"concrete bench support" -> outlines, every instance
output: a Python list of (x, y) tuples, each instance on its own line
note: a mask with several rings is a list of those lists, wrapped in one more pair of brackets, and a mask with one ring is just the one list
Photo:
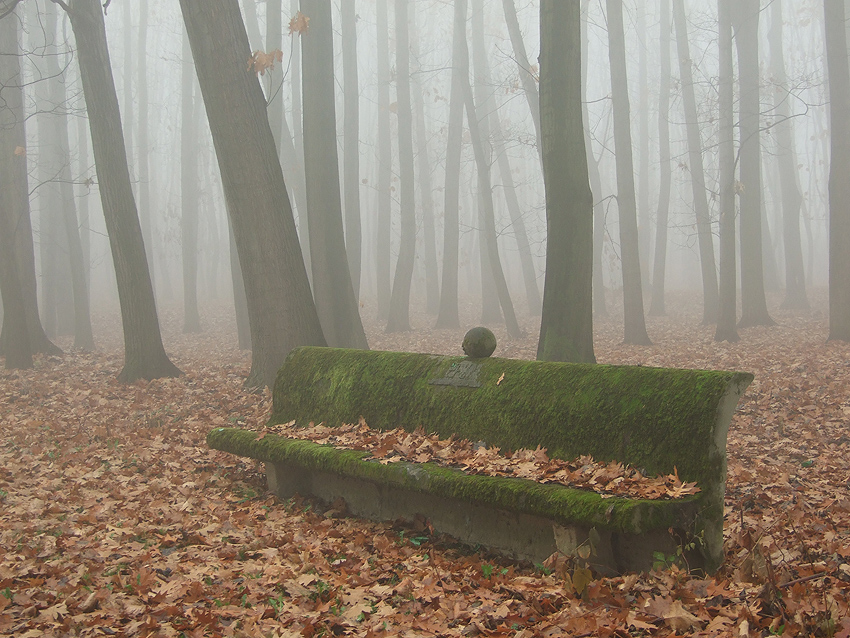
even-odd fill
[(445, 437), (453, 435), (508, 450), (544, 446), (552, 457), (570, 459), (588, 453), (601, 462), (615, 460), (635, 466), (650, 474), (667, 474), (677, 470), (681, 480), (696, 481), (703, 491), (692, 497), (670, 501), (602, 497), (591, 492), (519, 479), (473, 475), (431, 464), (397, 463), (382, 465), (364, 453), (269, 435), (258, 440), (255, 432), (230, 428), (212, 430), (207, 440), (212, 447), (265, 461), (271, 489), (284, 499), (297, 492), (329, 500), (344, 497), (352, 513), (376, 521), (425, 515), (436, 529), (522, 559), (541, 561), (557, 549), (570, 554), (581, 544), (593, 543), (593, 562), (600, 571), (632, 571), (651, 567), (653, 551), (674, 552), (677, 544), (696, 538), (698, 551), (688, 558), (690, 565), (713, 573), (722, 563), (723, 502), (726, 472), (726, 434), (738, 399), (753, 377), (746, 373), (555, 363), (491, 358), (483, 359), (308, 347), (293, 350), (279, 373), (274, 391), (273, 422), (324, 422), (328, 425), (355, 422), (362, 416), (372, 428), (421, 427)]

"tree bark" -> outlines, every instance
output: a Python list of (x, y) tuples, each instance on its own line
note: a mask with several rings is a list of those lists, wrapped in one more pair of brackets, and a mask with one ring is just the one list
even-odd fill
[(829, 235), (829, 314), (830, 326), (828, 340), (850, 341), (850, 180), (846, 179), (850, 171), (850, 69), (848, 65), (845, 6), (843, 0), (824, 0), (825, 42), (830, 99)]
[(341, 3), (344, 110), (343, 160), (344, 177), (345, 246), (355, 299), (359, 300), (360, 292), (362, 240), (360, 194), (359, 95), (359, 87), (357, 63), (357, 21), (355, 0), (348, 0)]
[(703, 290), (703, 325), (715, 323), (718, 304), (718, 283), (703, 162), (703, 148), (698, 117), (692, 68), (693, 64), (690, 55), (684, 0), (673, 0), (673, 12), (685, 114), (689, 164), (697, 231)]
[(775, 84), (774, 93), (774, 109), (777, 120), (774, 128), (777, 151), (778, 170), (780, 175), (783, 230), (783, 243), (785, 259), (785, 297), (781, 308), (804, 311), (809, 308), (801, 243), (800, 216), (803, 200), (800, 190), (794, 129), (787, 83), (787, 76), (783, 48), (783, 17), (781, 0), (772, 2), (771, 26), (768, 36), (771, 58), (771, 72)]
[(458, 302), (459, 235), (460, 171), (462, 145), (464, 104), (463, 73), (468, 67), (468, 53), (466, 45), (466, 22), (468, 7), (467, 0), (455, 0), (454, 6), (451, 88), (449, 102), (449, 113), (444, 194), (444, 230), (442, 284), (440, 294), (440, 307), (435, 328), (455, 329), (460, 327)]
[(659, 197), (656, 218), (656, 230), (651, 299), (649, 312), (650, 316), (662, 316), (666, 314), (665, 305), (665, 286), (668, 224), (671, 187), (671, 158), (669, 112), (671, 81), (671, 59), (670, 55), (671, 37), (671, 15), (670, 0), (661, 0), (660, 37), (660, 75), (658, 121), (660, 168), (660, 176)]
[(184, 35), (181, 74), (181, 149), (180, 153), (181, 193), (181, 245), (184, 312), (183, 333), (199, 333), (201, 328), (198, 304), (198, 234), (199, 230), (198, 189), (198, 138), (196, 122), (198, 118), (198, 111), (194, 95), (195, 73), (188, 36)]
[(627, 344), (652, 345), (646, 330), (643, 303), (640, 267), (636, 205), (628, 90), (623, 20), (623, 0), (606, 0), (608, 16), (609, 54), (611, 70), (612, 94), (616, 156), (616, 168), (618, 192), (617, 198), (620, 223), (620, 244), (622, 267), (624, 306), (624, 340)]
[(581, 19), (579, 3), (559, 0), (542, 0), (540, 17), (541, 47), (541, 71), (540, 86), (543, 162), (547, 217), (547, 254), (541, 327), (536, 359), (595, 363), (592, 322), (593, 196), (590, 189), (582, 112)]
[(92, 142), (102, 202), (118, 286), (125, 346), (125, 364), (118, 377), (121, 382), (131, 382), (140, 378), (151, 379), (182, 374), (164, 352), (139, 219), (131, 187), (124, 142), (121, 132), (121, 119), (111, 69), (102, 8), (98, 0), (73, 0), (68, 9), (76, 43), (84, 94), (90, 123)]
[(247, 383), (272, 385), (279, 367), (290, 350), (298, 345), (325, 345), (298, 241), (290, 204), (268, 121), (265, 101), (257, 78), (245, 70), (250, 53), (247, 36), (236, 0), (180, 0), (215, 148), (244, 280), (253, 352), (251, 373)]
[(731, 14), (731, 0), (718, 0), (719, 32), (718, 40), (719, 58), (718, 100), (719, 106), (719, 132), (718, 155), (720, 182), (720, 265), (718, 310), (715, 340), (734, 342), (739, 340), (737, 329), (737, 291), (735, 181), (733, 66)]
[(398, 128), (400, 201), (401, 236), (397, 262), (393, 281), (386, 332), (391, 333), (411, 330), (409, 316), (410, 294), (415, 258), (416, 230), (414, 184), (414, 163), (412, 129), (412, 112), (410, 91), (409, 40), (408, 9), (410, 0), (395, 0), (396, 52), (397, 102)]
[(309, 30), (300, 35), (303, 64), (302, 88), (304, 101), (304, 114), (305, 169), (314, 299), (325, 338), (331, 347), (368, 348), (352, 283), (344, 237), (337, 148), (333, 61), (333, 38), (330, 0), (301, 0), (301, 11), (310, 19)]
[(758, 42), (759, 0), (746, 0), (733, 5), (732, 15), (738, 63), (740, 103), (740, 185), (738, 192), (740, 208), (741, 258), (741, 290), (742, 312), (738, 327), (762, 325), (776, 325), (768, 313), (764, 284), (762, 211), (761, 206), (762, 192), (760, 130), (759, 46)]

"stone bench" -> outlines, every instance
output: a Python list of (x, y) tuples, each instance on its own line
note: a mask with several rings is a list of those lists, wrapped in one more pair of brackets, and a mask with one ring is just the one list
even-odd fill
[(427, 518), (434, 529), (515, 557), (540, 562), (556, 551), (574, 555), (583, 545), (592, 549), (591, 564), (603, 573), (645, 570), (651, 567), (655, 551), (669, 556), (692, 541), (695, 549), (687, 553), (688, 566), (712, 573), (723, 563), (723, 526), (727, 431), (739, 398), (754, 377), (749, 373), (545, 362), (308, 347), (293, 349), (279, 372), (274, 389), (272, 423), (356, 423), (362, 416), (371, 428), (414, 430), (418, 425), (445, 438), (455, 436), (509, 450), (545, 446), (550, 457), (570, 460), (586, 454), (601, 462), (620, 461), (653, 476), (677, 472), (682, 481), (697, 481), (700, 493), (673, 501), (601, 496), (594, 492), (517, 478), (478, 476), (430, 463), (401, 462), (381, 464), (362, 451), (345, 450), (294, 439), (235, 428), (217, 428), (207, 435), (210, 447), (266, 462), (269, 489), (285, 500), (296, 493), (315, 496), (331, 502), (342, 496), (352, 514), (374, 520)]

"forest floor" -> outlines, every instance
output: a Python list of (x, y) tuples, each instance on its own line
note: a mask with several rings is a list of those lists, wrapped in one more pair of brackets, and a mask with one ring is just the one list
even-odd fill
[[(181, 335), (178, 312), (162, 313), (167, 350), (185, 374), (181, 378), (122, 385), (115, 380), (123, 359), (114, 315), (96, 326), (101, 351), (39, 358), (33, 371), (0, 371), (0, 634), (21, 638), (70, 635), (173, 636), (551, 636), (788, 635), (850, 637), (850, 344), (828, 341), (824, 305), (806, 313), (773, 312), (779, 326), (741, 330), (738, 344), (714, 343), (712, 328), (699, 325), (699, 300), (681, 298), (666, 318), (647, 318), (653, 347), (622, 346), (622, 326), (612, 318), (596, 322), (595, 350), (599, 362), (751, 371), (756, 379), (743, 398), (730, 429), (725, 535), (727, 560), (719, 573), (709, 579), (670, 563), (650, 573), (572, 583), (575, 566), (562, 560), (539, 565), (516, 563), (413, 528), (361, 521), (303, 499), (282, 503), (267, 493), (260, 464), (208, 449), (204, 437), (212, 427), (235, 424), (262, 430), (270, 405), (269, 393), (251, 393), (243, 387), (250, 356), (236, 349), (231, 318), (208, 319), (201, 335)], [(416, 315), (414, 332), (388, 336), (372, 321), (366, 327), (372, 348), (459, 354), (463, 331), (430, 331), (428, 317)], [(529, 318), (526, 339), (510, 340), (499, 329), (496, 356), (534, 358), (537, 322)]]

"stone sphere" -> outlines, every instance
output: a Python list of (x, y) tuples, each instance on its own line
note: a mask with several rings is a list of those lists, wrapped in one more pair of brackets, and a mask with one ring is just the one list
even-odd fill
[(485, 358), (491, 356), (495, 350), (497, 345), (495, 336), (492, 331), (485, 327), (479, 327), (471, 328), (465, 335), (462, 345), (463, 350), (466, 355), (471, 358)]

